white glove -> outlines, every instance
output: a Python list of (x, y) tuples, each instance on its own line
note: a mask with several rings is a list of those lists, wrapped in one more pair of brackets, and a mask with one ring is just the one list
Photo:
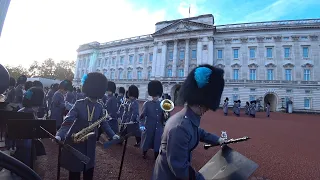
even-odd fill
[(55, 139), (59, 141), (61, 141), (61, 137), (59, 136), (55, 136)]
[(221, 138), (220, 137), (218, 141), (221, 146), (225, 141), (225, 139)]
[(116, 140), (114, 139), (119, 139), (121, 138), (117, 135), (114, 135), (112, 139)]

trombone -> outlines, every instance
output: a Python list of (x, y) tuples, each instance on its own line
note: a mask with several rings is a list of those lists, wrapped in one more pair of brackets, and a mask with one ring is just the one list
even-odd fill
[[(174, 107), (174, 103), (170, 100), (169, 99), (165, 99), (161, 101), (160, 106), (161, 108), (164, 112), (164, 120), (167, 121), (167, 118), (168, 120), (170, 114), (169, 114), (172, 110), (173, 112)], [(165, 125), (165, 122), (164, 123)]]

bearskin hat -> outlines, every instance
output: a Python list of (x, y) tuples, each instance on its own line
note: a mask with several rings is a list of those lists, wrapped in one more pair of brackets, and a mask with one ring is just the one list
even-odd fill
[(128, 89), (128, 96), (130, 97), (134, 97), (138, 99), (139, 95), (139, 90), (137, 86), (133, 85), (131, 85)]
[(43, 88), (43, 84), (39, 81), (38, 82), (37, 80), (33, 82), (33, 86), (36, 87)]
[(36, 87), (32, 87), (26, 91), (23, 97), (22, 103), (23, 107), (31, 107), (42, 106), (43, 104), (44, 96), (44, 92), (42, 88)]
[(83, 85), (82, 86), (82, 92), (84, 92), (85, 93), (87, 97), (92, 98), (101, 99), (104, 95), (106, 91), (108, 86), (108, 81), (104, 74), (93, 72), (86, 75), (82, 78)]
[(24, 88), (26, 91), (34, 86), (32, 81), (27, 81), (26, 83), (25, 81)]
[(10, 82), (10, 77), (9, 73), (5, 67), (0, 64), (0, 75), (1, 79), (0, 84), (0, 94), (1, 94), (7, 90), (9, 86)]
[(226, 96), (225, 101), (229, 101), (228, 96), (227, 98)]
[(10, 77), (10, 82), (9, 86), (15, 86), (16, 82), (16, 80), (12, 77)]
[(21, 75), (17, 80), (17, 85), (21, 84), (25, 84), (27, 81), (27, 77), (25, 75)]
[(256, 103), (256, 101), (254, 100), (250, 102), (251, 104)]
[(238, 100), (238, 103), (241, 103), (241, 100)]
[(60, 82), (58, 89), (62, 89), (67, 91), (71, 90), (69, 89), (72, 88), (72, 82), (69, 80), (62, 80), (64, 81)]
[(154, 81), (150, 81), (148, 84), (148, 94), (153, 97), (158, 96), (160, 97), (162, 95), (163, 91), (163, 87), (161, 82), (156, 80), (152, 80)]
[(121, 94), (125, 94), (125, 88), (123, 87), (119, 87), (119, 93)]
[(129, 96), (128, 93), (129, 95), (128, 91), (129, 93), (128, 89), (125, 93), (125, 98), (128, 99), (129, 97)]
[(56, 83), (52, 85), (52, 89), (55, 91), (57, 91), (59, 88), (59, 84)]
[(210, 109), (214, 111), (219, 107), (220, 102), (222, 93), (225, 85), (223, 76), (224, 72), (222, 69), (211, 66), (212, 65), (204, 64), (206, 65), (201, 65), (193, 69), (189, 74), (179, 91), (179, 97), (180, 103), (188, 103), (188, 105), (200, 105)]
[(107, 91), (109, 91), (113, 93), (115, 93), (116, 89), (116, 86), (114, 82), (112, 81), (108, 81), (107, 87)]
[(249, 102), (247, 100), (246, 105), (249, 105)]
[(118, 97), (118, 93), (116, 93), (113, 95), (117, 98)]

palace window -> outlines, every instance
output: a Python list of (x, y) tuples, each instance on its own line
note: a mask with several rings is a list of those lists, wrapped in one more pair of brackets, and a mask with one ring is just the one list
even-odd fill
[(223, 50), (217, 50), (217, 59), (223, 59)]
[(185, 51), (184, 50), (180, 50), (179, 58), (180, 60), (184, 60), (185, 58)]
[(115, 62), (116, 58), (114, 56), (112, 59), (112, 65), (115, 65)]
[(234, 59), (238, 59), (239, 57), (239, 49), (233, 49), (233, 57)]
[(291, 89), (287, 89), (286, 92), (287, 93), (292, 93), (292, 90)]
[(310, 81), (310, 76), (311, 72), (310, 69), (304, 69), (304, 81)]
[(107, 75), (107, 71), (104, 71), (104, 72), (105, 77), (109, 77)]
[(108, 61), (108, 58), (105, 58), (104, 62), (104, 66), (106, 66)]
[(239, 88), (233, 88), (233, 91), (239, 91)]
[(250, 48), (250, 57), (251, 59), (255, 58), (255, 48)]
[(249, 73), (250, 71), (250, 80), (256, 80), (256, 69), (250, 69)]
[(289, 58), (290, 56), (290, 48), (289, 47), (285, 47), (284, 50), (284, 56), (285, 58)]
[(268, 69), (267, 72), (267, 80), (274, 80), (274, 75), (273, 74), (274, 70), (272, 69)]
[(132, 66), (133, 62), (133, 55), (130, 55), (129, 58), (129, 64), (131, 64)]
[(292, 70), (290, 69), (285, 69), (285, 80), (290, 81), (292, 80)]
[(172, 77), (172, 69), (167, 69), (167, 77)]
[(148, 73), (148, 79), (152, 78), (151, 77), (151, 70), (149, 70)]
[(119, 70), (119, 79), (123, 79), (123, 70)]
[(115, 79), (115, 72), (113, 70), (111, 73), (111, 79)]
[(235, 80), (239, 80), (239, 69), (233, 69), (233, 79)]
[(197, 51), (196, 50), (192, 50), (191, 54), (192, 58), (193, 59), (197, 59)]
[(249, 95), (249, 101), (253, 101), (256, 100), (256, 96), (254, 95)]
[(255, 38), (249, 38), (249, 42), (251, 42), (255, 41)]
[(97, 65), (99, 68), (101, 64), (101, 59), (99, 59)]
[(143, 62), (143, 54), (140, 54), (139, 57), (139, 64), (142, 64)]
[(153, 53), (150, 53), (149, 56), (149, 61), (152, 62), (153, 60)]
[(309, 38), (307, 36), (306, 36), (299, 37), (303, 40), (307, 40)]
[(127, 79), (132, 79), (132, 71), (130, 69), (127, 73)]
[(310, 109), (311, 107), (311, 98), (307, 97), (305, 97), (304, 100), (304, 108), (306, 109)]
[(269, 41), (273, 39), (270, 37), (266, 37), (266, 41), (267, 40)]
[(168, 52), (169, 58), (169, 60), (173, 60), (173, 52), (171, 51)]
[(255, 92), (257, 90), (253, 88), (252, 89), (251, 87), (250, 92)]
[(123, 65), (124, 63), (124, 56), (121, 56), (120, 59), (120, 65)]
[(232, 95), (233, 101), (235, 101), (239, 100), (239, 95), (238, 94), (234, 94)]
[(140, 81), (142, 78), (142, 71), (138, 70), (140, 71), (137, 71), (137, 77)]
[(179, 69), (178, 73), (178, 77), (184, 77), (184, 69)]
[(289, 40), (289, 37), (283, 37), (283, 40)]
[(308, 58), (309, 56), (309, 47), (303, 47), (303, 58)]
[(273, 56), (272, 48), (267, 48), (267, 58), (272, 58)]

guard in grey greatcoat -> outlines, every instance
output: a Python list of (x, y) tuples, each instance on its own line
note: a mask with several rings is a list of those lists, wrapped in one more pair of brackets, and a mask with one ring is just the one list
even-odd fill
[[(86, 74), (82, 80), (83, 86), (83, 91), (87, 96), (87, 98), (76, 101), (76, 102), (65, 118), (61, 126), (56, 135), (56, 139), (61, 140), (65, 140), (65, 142), (73, 147), (90, 158), (90, 162), (86, 165), (81, 162), (73, 155), (68, 152), (69, 151), (62, 150), (61, 155), (61, 166), (69, 171), (69, 179), (76, 180), (80, 180), (81, 171), (83, 174), (83, 180), (93, 180), (93, 175), (95, 163), (96, 140), (96, 136), (91, 136), (83, 142), (76, 143), (72, 141), (71, 135), (78, 132), (83, 129), (87, 127), (104, 116), (104, 112), (103, 108), (101, 104), (97, 102), (97, 99), (101, 99), (107, 89), (107, 78), (101, 73), (94, 72), (92, 73)], [(114, 133), (107, 122), (101, 122), (101, 126), (108, 136), (114, 139), (119, 139), (119, 136)], [(93, 129), (96, 135), (98, 131), (98, 128)]]
[(225, 100), (224, 99), (223, 109), (224, 115), (227, 116), (228, 114), (228, 102), (229, 100), (227, 96)]
[(240, 115), (240, 104), (239, 99), (238, 101), (234, 101), (234, 114), (239, 117)]
[(114, 94), (116, 90), (116, 86), (114, 82), (110, 81), (108, 81), (107, 95), (107, 99), (105, 103), (105, 106), (108, 113), (111, 118), (108, 122), (110, 126), (115, 133), (118, 133), (119, 131), (118, 123), (117, 116), (118, 118), (117, 111), (118, 113), (118, 108), (117, 104), (118, 104), (116, 97), (115, 98)]
[(63, 80), (59, 85), (59, 90), (55, 92), (52, 99), (51, 108), (51, 112), (50, 119), (56, 120), (56, 125), (57, 129), (59, 129), (63, 120), (63, 117), (66, 109), (64, 97), (68, 90), (72, 84), (69, 80)]
[[(26, 112), (33, 113), (36, 120), (38, 118), (37, 115), (38, 112), (40, 107), (43, 106), (44, 94), (43, 89), (37, 87), (33, 87), (29, 89), (28, 89), (24, 94), (22, 102), (23, 108), (18, 111), (19, 112)], [(31, 165), (31, 139), (26, 139), (28, 140), (15, 140), (16, 148), (16, 150), (13, 156), (20, 161), (29, 166)], [(36, 144), (35, 151), (37, 155), (45, 155), (45, 152), (44, 147), (41, 141), (37, 140), (35, 144)]]
[(49, 110), (51, 109), (51, 105), (53, 96), (56, 91), (58, 90), (59, 86), (59, 84), (52, 84), (49, 91), (48, 92), (46, 96), (47, 105)]
[(117, 117), (118, 119), (122, 117), (123, 113), (123, 108), (122, 108), (124, 101), (125, 90), (124, 87), (119, 87), (119, 94), (117, 98), (117, 106), (118, 110), (117, 113), (118, 117)]
[(5, 102), (13, 103), (15, 98), (15, 89), (14, 89), (16, 82), (14, 78), (12, 77), (10, 77), (10, 80), (8, 92)]
[(267, 102), (266, 109), (267, 118), (268, 117), (270, 117), (270, 102)]
[(151, 101), (146, 101), (143, 105), (142, 110), (140, 115), (140, 119), (142, 126), (144, 129), (142, 132), (141, 144), (141, 148), (143, 152), (143, 158), (146, 158), (146, 154), (149, 149), (153, 149), (154, 150), (154, 154), (155, 160), (159, 154), (159, 150), (161, 142), (161, 138), (163, 131), (164, 126), (163, 117), (163, 113), (164, 113), (160, 106), (160, 104), (159, 97), (162, 95), (163, 91), (163, 87), (160, 81), (150, 81), (148, 84), (148, 94), (153, 97)]
[(248, 115), (249, 115), (250, 110), (250, 106), (249, 102), (246, 102), (245, 109), (245, 114)]
[(170, 117), (166, 123), (162, 137), (159, 155), (156, 160), (152, 178), (152, 180), (171, 180), (182, 179), (186, 180), (189, 179), (204, 180), (204, 178), (201, 174), (197, 172), (191, 167), (192, 153), (193, 149), (195, 149), (200, 141), (217, 145), (223, 143), (224, 140), (213, 134), (207, 132), (199, 127), (201, 117), (206, 111), (211, 110), (215, 111), (219, 106), (222, 92), (224, 88), (223, 70), (209, 65), (201, 65), (191, 71), (179, 91), (179, 97), (182, 103), (187, 105), (179, 112)]
[(250, 116), (254, 118), (255, 118), (256, 112), (256, 101), (251, 101), (250, 104), (251, 102), (250, 109)]
[(21, 108), (22, 108), (22, 101), (23, 95), (25, 91), (24, 90), (24, 86), (27, 81), (27, 77), (25, 75), (21, 75), (17, 80), (17, 85), (15, 89), (15, 96), (14, 103), (18, 104), (18, 107)]
[(138, 122), (139, 116), (139, 103), (137, 100), (139, 96), (139, 90), (136, 85), (131, 85), (128, 89), (128, 100), (127, 109), (124, 114), (122, 123), (125, 123), (132, 122), (136, 124), (134, 131), (132, 135), (135, 136), (136, 140), (136, 144), (133, 146), (138, 147), (140, 146), (141, 138), (141, 132), (139, 128), (139, 120)]

